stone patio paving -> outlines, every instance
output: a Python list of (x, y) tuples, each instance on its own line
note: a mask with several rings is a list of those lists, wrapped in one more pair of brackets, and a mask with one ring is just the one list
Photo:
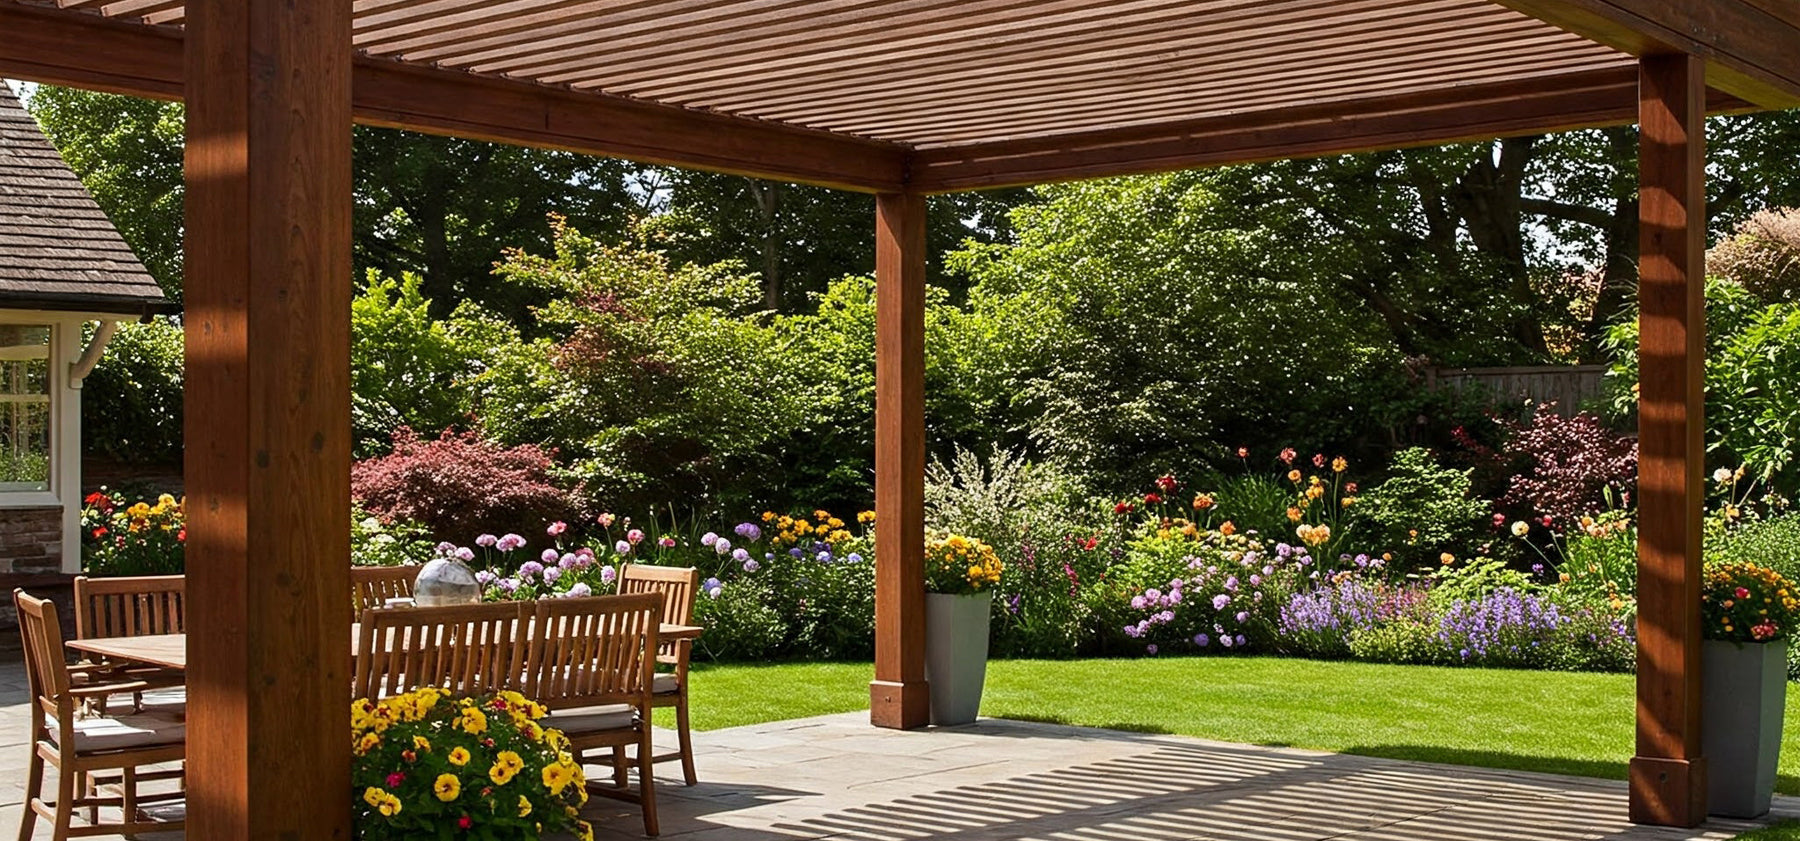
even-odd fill
[[(1474, 841), (1478, 839), (1648, 841), (1729, 838), (1754, 824), (1720, 821), (1696, 831), (1638, 828), (1625, 822), (1625, 788), (1622, 782), (1418, 763), (991, 719), (966, 727), (915, 734), (869, 728), (864, 712), (697, 733), (701, 785), (690, 789), (669, 778), (674, 766), (665, 766), (658, 790), (664, 838), (698, 841), (766, 841), (825, 838), (858, 841), (1061, 839), (1072, 841)], [(26, 695), (19, 666), (0, 664), (0, 834), (16, 832), (23, 786)], [(588, 812), (602, 839), (643, 838), (635, 807), (595, 797)], [(1800, 798), (1778, 798), (1774, 817), (1800, 817)], [(49, 826), (40, 822), (38, 838), (49, 838)]]

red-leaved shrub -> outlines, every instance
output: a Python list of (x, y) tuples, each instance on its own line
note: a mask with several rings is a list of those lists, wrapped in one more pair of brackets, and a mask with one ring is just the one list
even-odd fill
[(1497, 502), (1504, 509), (1536, 518), (1551, 517), (1550, 527), (1559, 532), (1571, 529), (1581, 517), (1599, 513), (1610, 507), (1627, 505), (1635, 485), (1638, 461), (1637, 441), (1609, 430), (1596, 417), (1584, 412), (1571, 417), (1560, 416), (1550, 404), (1540, 404), (1529, 422), (1502, 421), (1509, 436), (1499, 455), (1514, 467), (1505, 495)]
[(554, 462), (539, 446), (525, 445), (509, 448), (481, 438), (478, 433), (447, 431), (435, 440), (426, 440), (404, 425), (392, 433), (392, 454), (360, 461), (352, 467), (352, 496), (369, 512), (385, 518), (404, 518), (424, 524), (436, 539), (466, 544), (482, 533), (502, 534), (510, 531), (529, 534), (551, 521), (578, 519), (574, 495), (554, 485), (549, 472)]

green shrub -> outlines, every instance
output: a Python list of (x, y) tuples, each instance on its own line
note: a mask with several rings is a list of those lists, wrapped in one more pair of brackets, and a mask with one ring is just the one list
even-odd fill
[(1259, 474), (1218, 477), (1214, 486), (1215, 513), (1212, 518), (1217, 522), (1229, 521), (1246, 532), (1253, 532), (1271, 540), (1289, 539), (1293, 527), (1286, 512), (1295, 499), (1291, 484), (1271, 476)]
[(1800, 513), (1790, 513), (1763, 520), (1751, 521), (1728, 531), (1708, 549), (1708, 563), (1749, 563), (1770, 568), (1791, 580), (1800, 581)]
[(83, 383), (82, 416), (84, 451), (131, 463), (169, 464), (181, 462), (183, 448), (184, 335), (181, 327), (161, 317), (151, 322), (122, 325), (108, 345), (104, 355)]
[(1436, 624), (1410, 619), (1400, 619), (1379, 623), (1355, 631), (1349, 638), (1350, 655), (1356, 659), (1373, 662), (1431, 665), (1450, 665), (1455, 661), (1437, 638), (1438, 630)]
[(772, 600), (767, 585), (756, 579), (745, 579), (721, 588), (718, 597), (699, 596), (695, 605), (695, 621), (706, 628), (706, 632), (696, 643), (700, 656), (718, 660), (763, 660), (775, 655), (780, 651), (786, 633), (786, 623), (781, 613), (768, 603)]
[(385, 521), (358, 508), (353, 508), (351, 524), (351, 564), (361, 566), (394, 566), (423, 563), (432, 558), (434, 543), (425, 527), (415, 522), (396, 518)]
[(1408, 448), (1395, 455), (1387, 479), (1360, 495), (1353, 510), (1363, 527), (1364, 544), (1372, 550), (1391, 552), (1404, 568), (1435, 562), (1443, 552), (1460, 553), (1479, 541), (1480, 528), (1490, 512), (1491, 502), (1471, 497), (1471, 469), (1461, 470), (1440, 466), (1425, 448)]

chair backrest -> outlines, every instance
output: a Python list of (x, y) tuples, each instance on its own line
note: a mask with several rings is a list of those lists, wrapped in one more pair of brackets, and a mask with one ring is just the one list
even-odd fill
[(35, 700), (34, 710), (59, 716), (59, 723), (67, 720), (69, 712), (69, 676), (64, 651), (64, 641), (55, 604), (48, 600), (33, 597), (16, 588), (13, 595), (22, 641), (28, 688)]
[(383, 607), (389, 599), (413, 597), (415, 581), (421, 567), (407, 565), (403, 566), (352, 566), (350, 570), (353, 593), (353, 610), (359, 612), (366, 609)]
[(525, 694), (548, 708), (555, 709), (627, 702), (648, 711), (658, 629), (662, 618), (662, 598), (656, 594), (643, 594), (542, 600), (536, 603)]
[(679, 568), (627, 563), (622, 569), (619, 579), (619, 595), (658, 594), (663, 600), (662, 622), (677, 625), (689, 625), (692, 620), (695, 599), (700, 580), (697, 568)]
[(92, 578), (80, 575), (74, 581), (77, 638), (86, 639), (185, 633), (185, 577), (181, 575), (155, 576)]
[(518, 688), (525, 661), (527, 607), (518, 601), (430, 607), (371, 608), (361, 613), (352, 697), (372, 699), (400, 694), (421, 686), (435, 686), (459, 695)]

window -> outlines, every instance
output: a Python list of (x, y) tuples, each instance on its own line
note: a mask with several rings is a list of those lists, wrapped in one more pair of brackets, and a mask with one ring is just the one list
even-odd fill
[(51, 403), (50, 350), (51, 326), (0, 324), (0, 492), (40, 492), (50, 490)]

